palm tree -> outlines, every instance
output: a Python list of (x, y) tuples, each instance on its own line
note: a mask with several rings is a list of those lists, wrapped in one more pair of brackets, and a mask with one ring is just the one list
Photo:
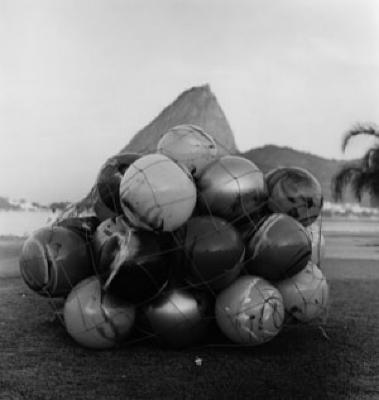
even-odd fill
[[(349, 162), (344, 165), (336, 174), (333, 178), (332, 185), (333, 198), (338, 201), (342, 199), (344, 190), (350, 185), (355, 198), (360, 201), (364, 192), (370, 193), (372, 197), (379, 199), (379, 140), (378, 143), (369, 149), (360, 160)], [(366, 125), (358, 124), (345, 134), (342, 143), (342, 150), (344, 151), (352, 138), (363, 134), (373, 136), (379, 139), (379, 130), (374, 125), (370, 124)]]

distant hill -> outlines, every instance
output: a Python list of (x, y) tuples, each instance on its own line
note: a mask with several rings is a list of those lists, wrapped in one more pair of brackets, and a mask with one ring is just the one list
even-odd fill
[[(319, 181), (323, 190), (325, 201), (332, 201), (331, 184), (332, 178), (345, 162), (340, 160), (322, 158), (322, 157), (313, 154), (300, 151), (287, 147), (281, 147), (273, 145), (267, 145), (260, 148), (252, 149), (246, 152), (242, 153), (242, 155), (252, 161), (265, 172), (276, 167), (283, 166), (294, 166), (304, 168), (310, 171)], [(344, 198), (344, 202), (356, 202), (348, 190)], [(367, 204), (368, 200), (364, 198), (364, 203)]]
[(205, 85), (191, 88), (182, 93), (145, 127), (135, 134), (132, 139), (121, 151), (137, 152), (142, 153), (155, 152), (158, 143), (161, 137), (171, 128), (177, 125), (186, 124), (191, 124), (200, 126), (215, 139), (220, 154), (232, 153), (236, 153), (237, 151), (233, 133), (225, 115), (215, 96), (211, 90), (209, 85)]
[(17, 205), (10, 202), (8, 198), (4, 197), (0, 197), (0, 210), (9, 211), (17, 211), (21, 209), (20, 205), (18, 203)]
[(63, 210), (71, 203), (67, 202), (55, 202), (48, 205), (43, 205), (37, 202), (29, 201), (25, 199), (12, 199), (8, 197), (0, 196), (0, 211), (35, 211), (50, 210), (48, 209), (55, 210)]
[(3, 211), (36, 211), (46, 209), (48, 208), (36, 202), (31, 202), (24, 199), (11, 199), (7, 197), (0, 197), (0, 210)]

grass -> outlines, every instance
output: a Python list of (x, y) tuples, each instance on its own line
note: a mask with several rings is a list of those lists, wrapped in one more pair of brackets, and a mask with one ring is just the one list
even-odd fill
[[(230, 344), (217, 334), (207, 340), (210, 344), (180, 351), (162, 349), (152, 343), (141, 342), (107, 351), (93, 351), (84, 349), (72, 341), (58, 321), (53, 318), (53, 313), (47, 301), (31, 292), (16, 274), (4, 276), (0, 281), (0, 399), (111, 399), (276, 399), (378, 399), (379, 387), (379, 269), (375, 269), (373, 261), (330, 259), (323, 264), (330, 282), (332, 300), (329, 317), (324, 332), (316, 326), (297, 326), (283, 330), (272, 342), (260, 347), (243, 347)], [(6, 252), (0, 252), (0, 260), (17, 253), (20, 243)], [(195, 366), (195, 357), (202, 357), (202, 366)], [(357, 267), (361, 268), (361, 274), (355, 273)]]
[(1, 265), (0, 272), (0, 278), (11, 277), (18, 276), (18, 268), (15, 268), (15, 263), (17, 266), (17, 261), (23, 245), (25, 238), (21, 238), (12, 236), (0, 236), (0, 261)]

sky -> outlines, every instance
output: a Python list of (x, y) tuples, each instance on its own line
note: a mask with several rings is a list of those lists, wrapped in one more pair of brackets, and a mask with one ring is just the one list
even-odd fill
[(154, 118), (183, 91), (191, 87), (208, 83), (225, 113), (234, 133), (238, 148), (243, 151), (268, 144), (291, 147), (329, 158), (346, 159), (360, 156), (371, 142), (365, 138), (354, 140), (347, 154), (341, 153), (341, 139), (345, 131), (358, 122), (379, 123), (379, 2), (374, 0), (56, 0), (0, 0), (0, 195), (37, 201), (46, 204), (53, 201), (75, 201), (84, 196), (92, 185), (100, 167), (107, 158), (120, 150), (137, 132)]

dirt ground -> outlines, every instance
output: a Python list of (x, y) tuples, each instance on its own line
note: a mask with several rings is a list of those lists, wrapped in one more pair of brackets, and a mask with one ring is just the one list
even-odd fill
[[(194, 399), (350, 399), (375, 400), (379, 398), (379, 266), (376, 235), (372, 233), (348, 234), (328, 232), (326, 236), (327, 244), (327, 259), (321, 264), (330, 284), (331, 302), (328, 320), (323, 327), (299, 325), (285, 328), (274, 340), (261, 347), (246, 347), (230, 344), (216, 333), (204, 345), (180, 351), (167, 350), (145, 341), (132, 344), (126, 344), (114, 350), (104, 351), (89, 351), (74, 343), (54, 316), (47, 301), (31, 292), (19, 278), (17, 260), (22, 241), (0, 239), (0, 399)], [(202, 358), (202, 366), (196, 366), (195, 357)]]

